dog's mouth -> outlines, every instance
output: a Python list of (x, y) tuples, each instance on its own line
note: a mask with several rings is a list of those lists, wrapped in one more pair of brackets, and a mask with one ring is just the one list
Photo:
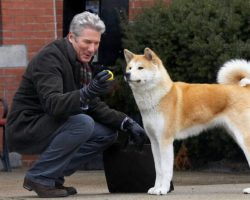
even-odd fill
[(130, 83), (140, 83), (142, 81), (140, 80), (126, 80)]
[(142, 81), (140, 79), (136, 80), (132, 80), (129, 78), (125, 76), (124, 77), (125, 81), (129, 83), (140, 83)]

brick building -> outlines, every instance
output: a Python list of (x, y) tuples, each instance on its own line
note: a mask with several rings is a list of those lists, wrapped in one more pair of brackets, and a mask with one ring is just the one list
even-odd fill
[[(35, 0), (0, 0), (0, 97), (6, 97), (10, 106), (14, 94), (19, 84), (22, 75), (31, 57), (39, 51), (44, 45), (57, 38), (63, 37), (67, 35), (68, 28), (70, 21), (75, 14), (88, 9), (98, 13), (104, 21), (107, 27), (107, 31), (109, 31), (104, 38), (104, 43), (100, 46), (99, 61), (103, 63), (112, 64), (119, 54), (120, 42), (119, 33), (116, 15), (117, 9), (120, 12), (126, 12), (128, 15), (130, 20), (132, 20), (142, 7), (149, 6), (155, 1), (153, 0), (84, 0), (80, 1), (64, 0), (45, 0), (41, 1)], [(24, 156), (24, 160), (29, 160), (31, 157)], [(108, 58), (105, 54), (107, 52), (112, 56)], [(114, 38), (109, 41), (115, 41), (114, 43), (108, 42), (109, 38)], [(0, 148), (2, 144), (0, 136)]]

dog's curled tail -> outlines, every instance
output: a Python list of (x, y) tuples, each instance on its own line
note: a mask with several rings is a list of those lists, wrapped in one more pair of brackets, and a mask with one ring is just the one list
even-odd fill
[(235, 84), (239, 85), (243, 87), (249, 85), (250, 85), (250, 62), (246, 60), (242, 59), (235, 59), (227, 62), (221, 67), (217, 75), (217, 82), (221, 84)]

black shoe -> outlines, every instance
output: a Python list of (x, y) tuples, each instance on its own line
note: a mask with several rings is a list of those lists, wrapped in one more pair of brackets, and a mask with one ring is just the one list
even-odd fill
[(63, 189), (67, 191), (69, 195), (73, 195), (77, 194), (77, 190), (73, 187), (67, 187), (60, 184), (57, 184), (56, 182), (55, 187), (58, 189)]
[(69, 194), (66, 189), (59, 189), (55, 187), (52, 187), (43, 185), (33, 182), (30, 180), (26, 178), (24, 180), (23, 187), (28, 190), (30, 191), (34, 190), (40, 198), (47, 198), (64, 197), (69, 196)]

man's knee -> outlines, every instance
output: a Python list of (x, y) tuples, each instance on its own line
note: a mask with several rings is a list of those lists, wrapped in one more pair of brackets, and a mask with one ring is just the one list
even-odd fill
[(68, 121), (69, 121), (77, 126), (81, 126), (85, 128), (85, 126), (89, 126), (88, 127), (93, 129), (95, 125), (95, 123), (93, 119), (93, 118), (90, 117), (90, 116), (83, 114), (77, 114), (79, 115), (74, 115), (69, 118)]
[(86, 138), (90, 138), (92, 135), (94, 130), (95, 124), (94, 120), (89, 116), (84, 114), (79, 114), (70, 117), (67, 122), (68, 126), (69, 132), (71, 135), (79, 135), (80, 138), (81, 136), (86, 139)]

